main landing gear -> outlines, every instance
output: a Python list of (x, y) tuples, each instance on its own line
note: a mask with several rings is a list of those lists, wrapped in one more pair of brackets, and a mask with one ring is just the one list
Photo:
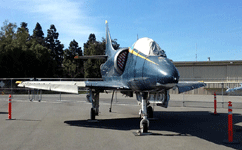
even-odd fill
[(92, 89), (89, 89), (89, 94), (87, 96), (87, 100), (92, 103), (92, 107), (90, 113), (90, 117), (92, 122), (93, 121), (95, 120), (95, 116), (98, 116), (99, 112), (99, 94), (100, 92), (96, 90), (97, 91), (92, 91)]

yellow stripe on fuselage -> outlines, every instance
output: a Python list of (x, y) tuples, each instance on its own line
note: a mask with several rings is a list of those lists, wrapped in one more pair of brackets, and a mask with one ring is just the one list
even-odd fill
[(143, 56), (134, 51), (135, 50), (129, 49), (129, 52), (137, 56), (150, 62), (154, 64), (158, 65), (158, 64)]

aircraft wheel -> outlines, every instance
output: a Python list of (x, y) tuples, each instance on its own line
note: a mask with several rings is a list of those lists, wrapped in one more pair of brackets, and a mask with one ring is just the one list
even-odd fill
[(142, 131), (142, 133), (147, 133), (148, 131), (148, 122), (147, 121), (143, 121), (142, 124), (143, 128), (141, 129)]
[(149, 118), (153, 118), (153, 108), (150, 106), (148, 106), (147, 109), (147, 117)]
[(95, 115), (98, 116), (98, 112), (95, 111)]
[(91, 118), (91, 120), (95, 120), (95, 112), (94, 108), (91, 108), (90, 114)]

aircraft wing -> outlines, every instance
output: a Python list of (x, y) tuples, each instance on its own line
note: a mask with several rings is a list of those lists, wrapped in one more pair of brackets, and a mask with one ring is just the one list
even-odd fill
[(92, 88), (96, 88), (106, 90), (116, 89), (129, 90), (129, 87), (125, 85), (121, 82), (113, 81), (87, 81), (85, 82), (86, 86), (87, 87)]
[(25, 87), (35, 89), (49, 90), (51, 91), (64, 92), (78, 94), (78, 88), (94, 88), (103, 90), (116, 89), (130, 89), (122, 83), (121, 82), (101, 81), (18, 81), (15, 83), (17, 83), (19, 87)]
[(176, 87), (178, 88), (178, 92), (181, 93), (192, 90), (205, 86), (206, 86), (206, 84), (202, 82), (190, 81), (182, 81), (178, 82), (178, 83)]

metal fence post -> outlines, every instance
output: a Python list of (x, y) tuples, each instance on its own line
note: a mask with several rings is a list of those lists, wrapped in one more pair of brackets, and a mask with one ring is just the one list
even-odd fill
[[(60, 93), (60, 102), (61, 100), (61, 91)], [(61, 78), (60, 81), (61, 83)]]
[(13, 90), (12, 85), (12, 77), (11, 80), (11, 96), (12, 94), (12, 88)]
[(223, 93), (224, 83), (222, 83), (222, 108), (224, 108), (224, 100)]

